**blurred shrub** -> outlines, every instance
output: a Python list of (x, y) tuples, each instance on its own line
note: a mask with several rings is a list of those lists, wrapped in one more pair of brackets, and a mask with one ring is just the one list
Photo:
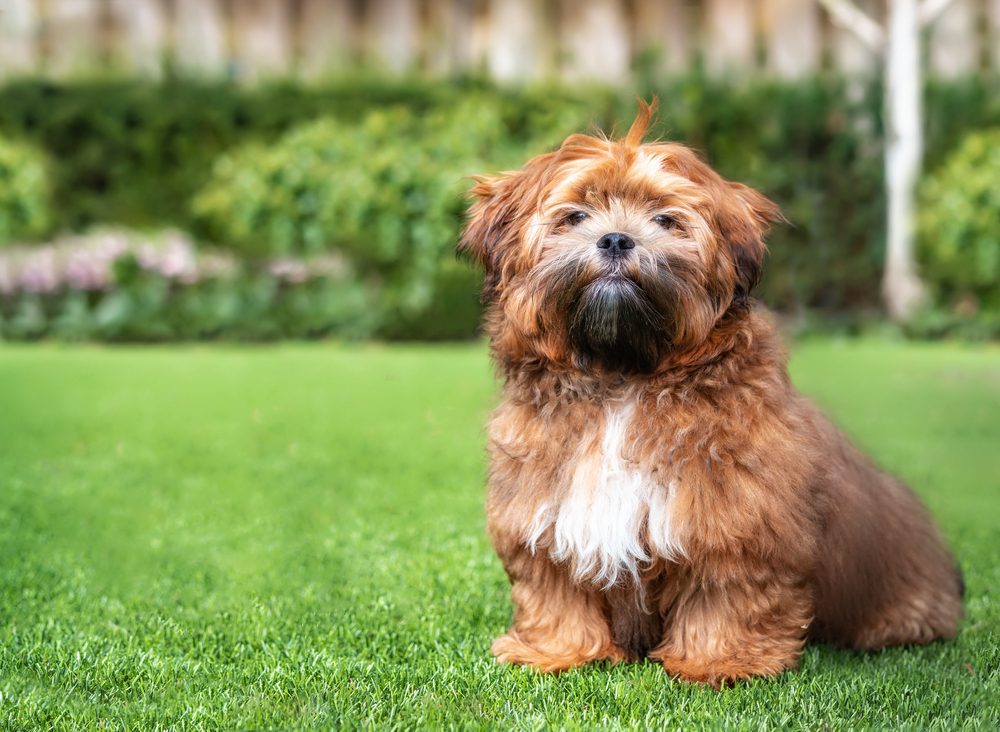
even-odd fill
[(935, 170), (924, 179), (920, 189), (919, 224), (919, 258), (924, 278), (934, 290), (936, 304), (959, 318), (969, 320), (985, 314), (985, 319), (995, 321), (1000, 315), (1000, 128), (967, 135), (958, 148)]
[(270, 275), (242, 273), (236, 278), (212, 278), (191, 282), (176, 281), (153, 272), (134, 270), (126, 258), (122, 263), (121, 278), (107, 291), (84, 292), (71, 290), (48, 293), (23, 293), (13, 298), (0, 298), (0, 339), (21, 340), (55, 337), (65, 340), (98, 340), (140, 342), (219, 339), (257, 341), (329, 337), (363, 337), (371, 331), (365, 320), (369, 295), (358, 283), (318, 276), (302, 282), (284, 282)]
[(446, 256), (442, 258), (431, 284), (433, 296), (425, 307), (414, 309), (396, 309), (380, 322), (378, 332), (380, 336), (391, 339), (420, 340), (456, 340), (467, 339), (477, 334), (481, 315), (480, 292), (480, 273), (470, 268), (468, 264)]
[[(530, 131), (542, 140), (514, 139), (504, 119), (502, 106), (496, 98), (473, 94), (452, 107), (420, 115), (401, 107), (376, 110), (353, 124), (325, 118), (295, 129), (270, 146), (253, 144), (220, 158), (209, 183), (194, 199), (193, 209), (212, 237), (250, 255), (309, 255), (334, 250), (346, 256), (379, 296), (382, 332), (397, 337), (435, 338), (474, 335), (478, 319), (476, 274), (454, 262), (454, 249), (461, 227), (469, 175), (484, 170), (520, 164), (527, 151), (544, 150), (581, 125), (579, 115), (549, 120), (552, 129)], [(457, 308), (436, 300), (457, 300)]]
[[(125, 260), (115, 289), (92, 301), (89, 308), (78, 307), (94, 336), (108, 340), (136, 341), (192, 340), (220, 338), (256, 341), (291, 338), (300, 339), (330, 336), (357, 337), (367, 335), (370, 329), (365, 322), (370, 305), (365, 290), (359, 283), (321, 276), (299, 281), (286, 281), (269, 274), (242, 272), (235, 278), (211, 278), (191, 283), (180, 282), (133, 267)], [(55, 328), (65, 328), (66, 315), (76, 306), (73, 296), (53, 300), (47, 307)]]
[(375, 309), (370, 293), (340, 258), (328, 257), (305, 259), (272, 259), (251, 268), (224, 254), (196, 250), (188, 237), (171, 230), (152, 235), (106, 228), (79, 236), (63, 237), (53, 243), (38, 247), (9, 248), (0, 252), (0, 339), (29, 339), (53, 336), (68, 340), (92, 339), (140, 341), (215, 339), (270, 340), (279, 338), (362, 337), (372, 333)]
[(43, 233), (49, 224), (49, 191), (46, 162), (42, 154), (30, 146), (0, 137), (0, 246), (18, 237), (30, 237)]
[(372, 113), (356, 125), (325, 119), (300, 127), (270, 146), (253, 145), (222, 157), (216, 165), (212, 179), (194, 200), (194, 213), (205, 220), (214, 237), (250, 255), (307, 255), (336, 249), (348, 255), (363, 272), (404, 280), (399, 284), (422, 288), (425, 302), (428, 286), (423, 280), (432, 275), (449, 241), (454, 241), (461, 210), (465, 156), (450, 141), (454, 133), (419, 123), (416, 116), (402, 108)]
[[(357, 79), (322, 87), (274, 86), (249, 89), (172, 80), (160, 85), (124, 81), (61, 85), (31, 81), (0, 87), (0, 133), (25, 139), (49, 153), (54, 190), (53, 228), (76, 229), (96, 221), (168, 225), (199, 231), (247, 256), (332, 249), (349, 258), (378, 317), (378, 334), (394, 337), (452, 337), (472, 332), (475, 277), (450, 260), (462, 208), (463, 175), (512, 167), (555, 144), (565, 131), (594, 128), (623, 130), (635, 112), (635, 94), (657, 93), (661, 101), (660, 135), (697, 147), (721, 173), (759, 188), (781, 205), (791, 223), (776, 227), (769, 240), (770, 258), (758, 293), (765, 302), (784, 311), (823, 313), (826, 318), (879, 309), (879, 284), (884, 248), (881, 137), (881, 92), (877, 85), (849, 91), (835, 78), (733, 85), (696, 74), (678, 79), (647, 78), (638, 89), (617, 95), (588, 88), (503, 90), (475, 80), (440, 82)], [(930, 83), (926, 94), (928, 171), (937, 168), (969, 130), (1000, 125), (1000, 79), (981, 77), (960, 82)], [(249, 187), (245, 206), (219, 184), (224, 178)], [(250, 163), (269, 169), (273, 180), (247, 172)], [(926, 332), (951, 329), (949, 314)], [(305, 159), (303, 149), (323, 147), (316, 160)], [(281, 161), (294, 163), (295, 173), (281, 169)]]
[[(114, 222), (135, 226), (164, 225), (188, 228), (190, 224), (190, 196), (204, 185), (220, 152), (254, 141), (268, 144), (287, 131), (313, 119), (331, 117), (350, 123), (377, 109), (401, 105), (417, 115), (433, 110), (447, 110), (468, 94), (487, 92), (503, 105), (504, 129), (515, 135), (542, 125), (549, 116), (563, 114), (572, 97), (560, 91), (500, 92), (474, 80), (445, 83), (409, 79), (400, 81), (366, 76), (327, 84), (321, 87), (279, 84), (248, 88), (228, 84), (172, 78), (158, 85), (139, 80), (89, 81), (58, 83), (45, 80), (20, 80), (0, 86), (0, 133), (26, 139), (49, 153), (53, 165), (54, 229), (78, 231), (96, 223)], [(596, 94), (574, 104), (587, 110), (585, 118), (608, 108), (608, 95)]]

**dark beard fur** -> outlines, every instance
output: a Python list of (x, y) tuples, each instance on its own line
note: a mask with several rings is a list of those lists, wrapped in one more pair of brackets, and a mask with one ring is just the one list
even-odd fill
[(583, 288), (568, 312), (570, 340), (584, 368), (596, 363), (610, 371), (647, 373), (654, 371), (669, 340), (664, 330), (664, 316), (638, 284), (624, 276), (612, 275), (597, 278)]

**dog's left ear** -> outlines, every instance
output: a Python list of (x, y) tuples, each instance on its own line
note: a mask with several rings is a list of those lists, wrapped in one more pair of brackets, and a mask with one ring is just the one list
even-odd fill
[(719, 216), (719, 224), (723, 237), (730, 248), (736, 271), (734, 299), (738, 301), (746, 300), (761, 278), (764, 258), (767, 250), (764, 238), (772, 224), (784, 220), (780, 207), (758, 191), (740, 183), (726, 182), (726, 202)]

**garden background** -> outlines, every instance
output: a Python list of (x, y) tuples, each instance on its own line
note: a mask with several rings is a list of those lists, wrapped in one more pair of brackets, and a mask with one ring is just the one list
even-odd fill
[[(1000, 726), (1000, 574), (1000, 457), (1000, 4), (995, 0), (923, 0), (930, 18), (921, 34), (923, 170), (915, 191), (915, 266), (927, 295), (907, 318), (887, 318), (880, 291), (886, 257), (886, 57), (818, 2), (800, 0), (0, 0), (0, 551), (0, 726), (223, 727), (311, 725), (688, 726)], [(485, 651), (510, 617), (503, 573), (487, 546), (482, 525), (482, 424), (496, 395), (479, 329), (478, 273), (453, 256), (472, 174), (513, 168), (577, 130), (624, 130), (641, 96), (662, 106), (654, 134), (698, 148), (723, 175), (755, 186), (781, 205), (790, 223), (774, 228), (759, 297), (773, 309), (792, 344), (792, 376), (884, 464), (911, 481), (938, 516), (968, 576), (969, 616), (957, 643), (864, 656), (810, 648), (802, 672), (719, 695), (678, 686), (647, 667), (590, 669), (551, 679), (492, 667)], [(855, 5), (883, 28), (904, 0), (873, 0)]]

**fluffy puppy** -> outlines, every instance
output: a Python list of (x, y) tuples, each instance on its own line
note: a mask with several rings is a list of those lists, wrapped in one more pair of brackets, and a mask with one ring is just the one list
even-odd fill
[(673, 677), (716, 685), (755, 676), (771, 676), (795, 665), (808, 638), (863, 650), (953, 637), (962, 614), (960, 573), (923, 506), (907, 487), (868, 460), (790, 384), (780, 339), (749, 297), (761, 273), (767, 227), (781, 217), (778, 208), (756, 190), (725, 180), (681, 144), (642, 143), (652, 110), (645, 104), (623, 140), (573, 134), (558, 148), (503, 176), (478, 178), (460, 250), (483, 265), (487, 329), (504, 394), (488, 425), (489, 475), (488, 528), (513, 586), (514, 625), (491, 646), (498, 660), (555, 672), (595, 660), (656, 659)]

